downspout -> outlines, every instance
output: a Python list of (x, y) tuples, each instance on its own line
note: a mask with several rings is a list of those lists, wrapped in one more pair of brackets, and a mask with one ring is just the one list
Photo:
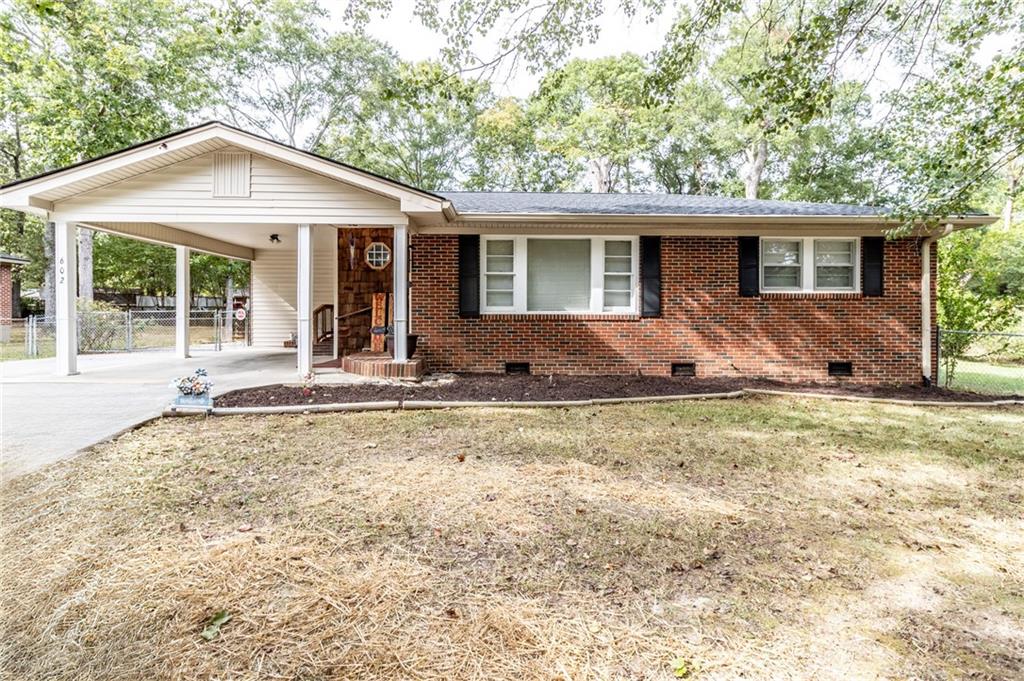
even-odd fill
[(933, 384), (932, 369), (932, 343), (931, 286), (931, 246), (936, 238), (930, 236), (923, 239), (921, 243), (921, 355), (922, 380), (925, 387)]
[(937, 382), (938, 377), (932, 375), (932, 302), (931, 247), (939, 238), (953, 233), (953, 223), (945, 225), (944, 229), (935, 236), (928, 236), (922, 239), (921, 247), (921, 363), (923, 385), (930, 386)]

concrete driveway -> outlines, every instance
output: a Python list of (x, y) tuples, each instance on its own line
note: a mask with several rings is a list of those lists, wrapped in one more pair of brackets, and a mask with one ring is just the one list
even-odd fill
[(79, 374), (71, 377), (54, 376), (55, 359), (24, 360), (0, 363), (0, 480), (35, 470), (49, 463), (70, 457), (80, 450), (150, 417), (158, 415), (175, 397), (169, 384), (173, 379), (190, 373), (197, 367), (205, 367), (214, 383), (214, 395), (243, 387), (297, 381), (294, 350), (262, 350), (243, 348), (218, 351), (198, 351), (191, 359), (178, 359), (171, 352), (159, 351), (122, 354), (80, 356), (78, 362)]

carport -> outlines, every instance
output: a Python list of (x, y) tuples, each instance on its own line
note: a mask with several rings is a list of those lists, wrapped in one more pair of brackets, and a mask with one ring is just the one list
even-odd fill
[[(253, 346), (277, 350), (294, 342), (296, 372), (301, 376), (313, 371), (313, 310), (338, 310), (338, 227), (373, 227), (392, 230), (394, 362), (407, 362), (408, 304), (408, 230), (417, 221), (445, 219), (452, 209), (442, 198), (334, 161), (268, 140), (218, 122), (211, 122), (97, 158), (0, 187), (0, 206), (38, 215), (52, 223), (55, 236), (56, 340), (57, 374), (71, 376), (78, 372), (76, 328), (77, 267), (76, 230), (81, 226), (176, 248), (176, 356), (189, 357), (190, 254), (193, 250), (248, 261), (252, 264), (251, 315)], [(335, 336), (331, 355), (339, 355)]]

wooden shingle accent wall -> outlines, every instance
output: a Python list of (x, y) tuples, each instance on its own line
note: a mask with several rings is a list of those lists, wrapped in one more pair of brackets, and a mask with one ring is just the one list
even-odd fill
[[(365, 261), (365, 251), (371, 242), (381, 242), (392, 248), (392, 230), (388, 228), (355, 227), (338, 229), (338, 289), (339, 305), (338, 316), (371, 307), (373, 293), (391, 293), (393, 288), (393, 274), (391, 265), (379, 270), (369, 267)], [(350, 336), (339, 338), (339, 354), (347, 354), (360, 351), (370, 346), (370, 318), (368, 314), (340, 321), (339, 324), (350, 326)], [(355, 248), (354, 257), (350, 258), (350, 237), (354, 238)]]

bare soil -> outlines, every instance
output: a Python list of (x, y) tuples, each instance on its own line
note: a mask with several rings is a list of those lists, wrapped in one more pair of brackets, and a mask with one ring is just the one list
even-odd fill
[(976, 393), (912, 385), (890, 386), (866, 386), (855, 384), (786, 383), (771, 381), (734, 378), (708, 379), (647, 376), (551, 376), (529, 375), (460, 374), (448, 382), (429, 381), (425, 384), (393, 383), (366, 383), (343, 385), (315, 385), (307, 395), (301, 387), (278, 384), (230, 392), (215, 398), (217, 407), (244, 407), (384, 401), (482, 401), (486, 402), (575, 401), (602, 398), (640, 397), (731, 392), (746, 388), (756, 388), (931, 401), (988, 401), (997, 398)]
[(753, 399), (541, 409), (519, 408), (163, 419), (75, 458), (0, 485), (0, 679), (16, 681), (440, 679), (706, 679), (710, 680), (1019, 679), (1024, 665), (1024, 409), (970, 410), (765, 397)]

